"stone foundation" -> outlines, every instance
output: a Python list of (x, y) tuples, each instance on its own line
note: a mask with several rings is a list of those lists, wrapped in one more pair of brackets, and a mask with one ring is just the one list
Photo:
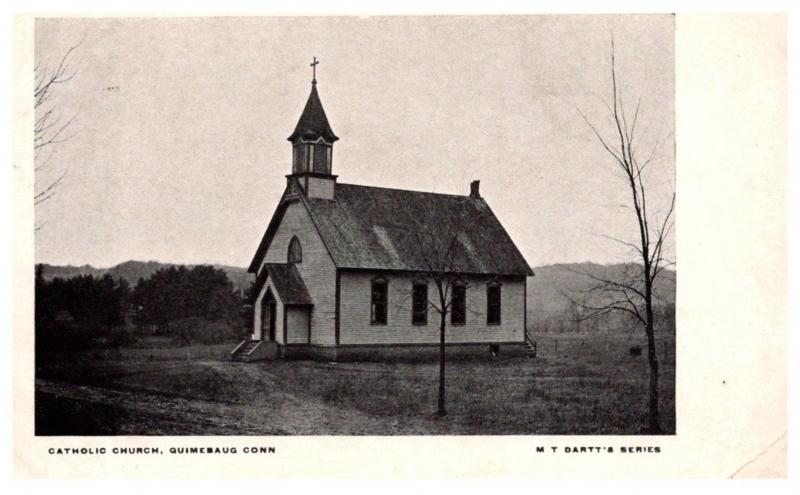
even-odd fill
[[(436, 362), (439, 358), (439, 345), (408, 345), (396, 346), (388, 345), (366, 346), (349, 346), (329, 347), (309, 345), (294, 345), (281, 348), (281, 357), (288, 359), (307, 359), (342, 362), (348, 361), (377, 362)], [(499, 357), (510, 356), (526, 356), (526, 346), (522, 343), (515, 343), (493, 344), (450, 344), (446, 346), (446, 358), (450, 360), (469, 359), (482, 356), (489, 357), (495, 355)]]
[(309, 359), (321, 361), (337, 361), (337, 349), (334, 347), (319, 346), (311, 345), (291, 345), (281, 347), (281, 357), (288, 360), (297, 359)]

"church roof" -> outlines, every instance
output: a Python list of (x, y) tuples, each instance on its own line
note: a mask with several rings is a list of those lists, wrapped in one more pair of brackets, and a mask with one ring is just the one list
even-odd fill
[[(301, 197), (335, 265), (340, 268), (417, 271), (428, 271), (430, 262), (441, 263), (445, 257), (430, 256), (434, 250), (445, 251), (451, 246), (452, 263), (446, 263), (462, 273), (476, 274), (530, 276), (534, 273), (483, 198), (422, 192), (336, 183), (333, 200)], [(270, 225), (249, 269), (255, 272), (277, 228), (277, 224)], [(279, 222), (283, 211), (280, 207), (273, 222)]]
[(293, 142), (300, 138), (308, 140), (315, 140), (320, 137), (324, 138), (327, 142), (331, 143), (339, 139), (333, 132), (331, 128), (320, 100), (316, 87), (316, 83), (312, 83), (312, 88), (306, 104), (293, 133), (287, 139)]
[(292, 305), (313, 305), (313, 302), (306, 286), (299, 272), (294, 264), (276, 264), (272, 263), (267, 265), (265, 270), (256, 282), (254, 294), (258, 294), (268, 278), (262, 275), (267, 274), (272, 281), (273, 285), (278, 293), (278, 296), (283, 304)]

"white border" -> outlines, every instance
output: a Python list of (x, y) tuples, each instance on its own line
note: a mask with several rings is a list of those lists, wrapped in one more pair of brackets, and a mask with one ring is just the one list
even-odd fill
[[(797, 123), (798, 99), (795, 90), (799, 85), (796, 58), (798, 24), (796, 2), (767, 0), (743, 1), (642, 2), (628, 1), (582, 2), (568, 0), (541, 2), (531, 5), (505, 0), (448, 3), (430, 0), (411, 0), (392, 5), (380, 5), (367, 1), (341, 1), (333, 5), (319, 1), (272, 2), (268, 4), (236, 0), (221, 2), (191, 2), (142, 0), (134, 2), (73, 1), (68, 4), (53, 0), (32, 2), (13, 1), (4, 3), (2, 38), (3, 75), (2, 86), (7, 102), (10, 94), (11, 22), (15, 13), (56, 12), (70, 16), (89, 11), (117, 14), (146, 15), (141, 12), (164, 12), (209, 15), (232, 15), (263, 11), (279, 15), (311, 13), (316, 14), (408, 14), (427, 13), (458, 14), (572, 12), (596, 13), (603, 12), (711, 12), (756, 11), (789, 12), (789, 136), (800, 136)], [(790, 328), (789, 475), (793, 482), (758, 482), (758, 487), (748, 482), (727, 483), (715, 482), (700, 488), (707, 490), (721, 489), (734, 494), (765, 490), (770, 493), (788, 493), (797, 488), (797, 447), (800, 412), (797, 389), (800, 373), (798, 324), (800, 317), (800, 263), (790, 255), (789, 262), (790, 306)], [(10, 240), (12, 213), (11, 209), (10, 150), (9, 145), (3, 147), (3, 166), (0, 170), (0, 223), (4, 235), (0, 235), (0, 327), (4, 339), (0, 343), (0, 361), (11, 367), (10, 292), (11, 257)], [(650, 493), (675, 493), (691, 482), (624, 482), (624, 486), (608, 482), (562, 482), (557, 485), (545, 483), (534, 488), (545, 491), (599, 493), (646, 491)], [(800, 220), (800, 178), (797, 139), (789, 139), (789, 212), (790, 218), (789, 253), (800, 253), (797, 226)], [(6, 479), (10, 476), (10, 444), (12, 421), (10, 411), (11, 373), (1, 373), (0, 378), (2, 408), (0, 412), (0, 437), (3, 445), (0, 469)], [(104, 483), (82, 484), (47, 482), (37, 484), (36, 489), (53, 493), (82, 493), (111, 489)], [(479, 492), (521, 489), (516, 483), (474, 482), (459, 483), (458, 490)], [(159, 491), (178, 489), (172, 483), (148, 482), (114, 486), (114, 491), (127, 494), (149, 489)], [(239, 490), (243, 487), (229, 481), (220, 484), (204, 481), (190, 484), (189, 489), (199, 491)], [(297, 491), (297, 482), (271, 482), (268, 487), (258, 483), (250, 487), (258, 490)], [(302, 487), (317, 492), (338, 492), (344, 486), (327, 482), (315, 482)], [(0, 129), (7, 145), (11, 138), (10, 107), (6, 103)], [(415, 483), (393, 483), (394, 490), (406, 492), (423, 488)], [(10, 494), (24, 488), (27, 492), (31, 487), (15, 481), (4, 487)], [(374, 491), (376, 482), (347, 487)], [(441, 485), (425, 483), (424, 489), (442, 493)]]

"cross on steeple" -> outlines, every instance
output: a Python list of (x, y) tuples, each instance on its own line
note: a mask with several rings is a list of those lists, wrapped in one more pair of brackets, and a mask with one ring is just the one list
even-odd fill
[(320, 63), (316, 58), (314, 55), (313, 60), (313, 62), (309, 65), (312, 67), (313, 75), (312, 83), (316, 85), (316, 66)]

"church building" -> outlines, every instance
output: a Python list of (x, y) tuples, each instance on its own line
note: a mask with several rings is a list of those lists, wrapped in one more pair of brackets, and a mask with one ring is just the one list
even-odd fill
[[(292, 149), (291, 173), (286, 176), (286, 187), (247, 270), (255, 275), (253, 332), (250, 339), (242, 342), (232, 353), (233, 360), (249, 361), (296, 356), (333, 360), (405, 347), (408, 353), (439, 345), (441, 321), (446, 320), (446, 346), (475, 346), (496, 352), (503, 346), (522, 347), (526, 342), (526, 281), (531, 269), (481, 194), (476, 180), (462, 196), (341, 183), (334, 173), (334, 144), (339, 139), (332, 130), (320, 100), (315, 74), (308, 100), (289, 139)], [(445, 305), (440, 304), (442, 280), (446, 281)]]

